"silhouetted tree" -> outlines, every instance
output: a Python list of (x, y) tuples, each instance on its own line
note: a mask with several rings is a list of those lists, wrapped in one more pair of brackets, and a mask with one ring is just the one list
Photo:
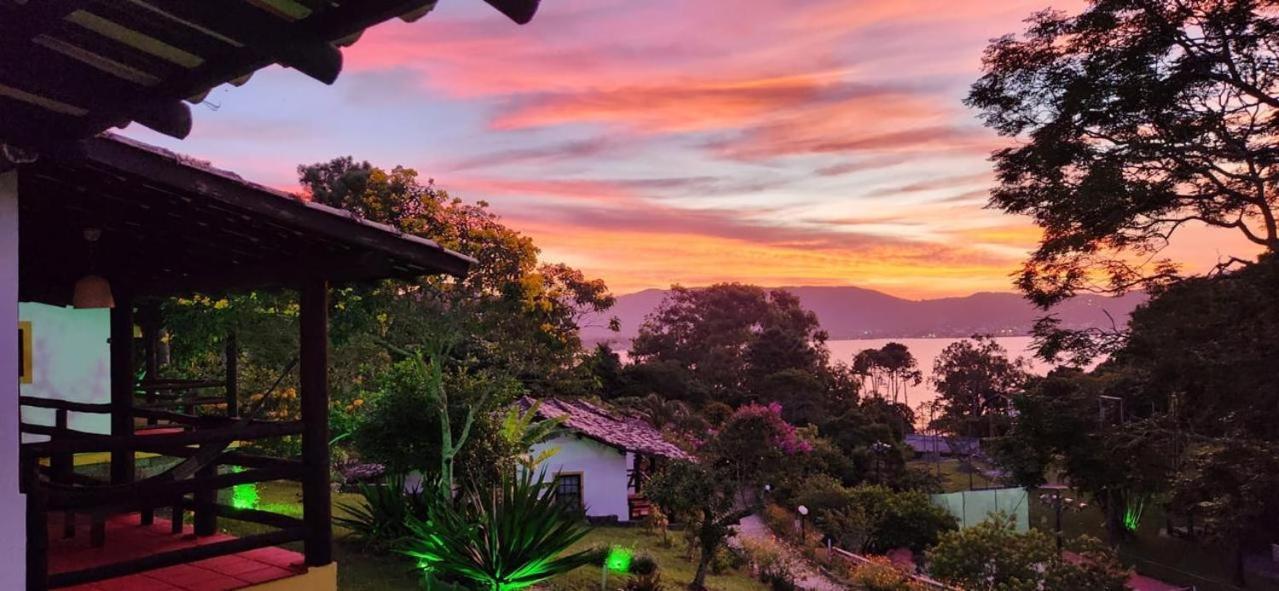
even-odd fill
[[(984, 74), (972, 87), (966, 102), (980, 111), (988, 127), (1022, 141), (994, 153), (999, 185), (991, 192), (990, 205), (1010, 213), (1030, 216), (1044, 231), (1038, 248), (1025, 264), (1017, 283), (1038, 304), (1048, 306), (1083, 290), (1117, 294), (1132, 289), (1151, 289), (1181, 279), (1175, 266), (1157, 254), (1180, 228), (1200, 224), (1235, 232), (1264, 252), (1279, 249), (1279, 183), (1279, 19), (1272, 2), (1259, 0), (1094, 0), (1077, 16), (1047, 10), (1032, 16), (1025, 36), (1005, 36), (991, 43), (984, 56)], [(1098, 351), (1095, 335), (1068, 333), (1047, 341), (1049, 355), (1071, 346), (1093, 347), (1092, 354), (1115, 348), (1123, 339), (1109, 338)], [(1250, 264), (1251, 250), (1226, 255), (1221, 266)], [(1059, 327), (1051, 320), (1039, 326), (1041, 335), (1057, 334)]]
[(983, 431), (990, 436), (997, 435), (996, 420), (1005, 418), (1012, 396), (1020, 391), (1028, 377), (1023, 359), (1010, 360), (1005, 349), (990, 336), (977, 335), (969, 339), (956, 341), (947, 346), (935, 360), (931, 381), (938, 393), (941, 415), (934, 419), (935, 426), (953, 433), (970, 436), (980, 436)]

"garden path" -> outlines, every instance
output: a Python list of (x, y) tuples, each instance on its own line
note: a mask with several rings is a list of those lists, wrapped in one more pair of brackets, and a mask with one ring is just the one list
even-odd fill
[(729, 542), (736, 547), (740, 547), (739, 539), (767, 539), (776, 541), (790, 556), (792, 562), (795, 566), (795, 583), (798, 588), (807, 591), (848, 591), (847, 587), (839, 584), (823, 574), (801, 554), (784, 541), (777, 539), (759, 516), (752, 514), (742, 519), (736, 529), (738, 534)]

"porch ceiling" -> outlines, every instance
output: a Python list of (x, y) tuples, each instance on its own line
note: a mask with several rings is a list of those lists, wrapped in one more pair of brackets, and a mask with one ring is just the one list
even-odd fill
[[(360, 219), (347, 212), (304, 201), (166, 151), (120, 138), (102, 137), (85, 140), (83, 154), (61, 158), (43, 157), (19, 168), (20, 298), (60, 305), (69, 302), (75, 280), (91, 272), (108, 277), (115, 289), (125, 289), (136, 295), (163, 295), (297, 285), (301, 281), (319, 278), (337, 282), (410, 277), (441, 273), (463, 276), (474, 261), (428, 240)], [(101, 237), (91, 249), (83, 235), (86, 228), (101, 229)]]
[[(435, 7), (433, 0), (0, 0), (0, 142), (44, 151), (63, 149), (76, 141), (134, 121), (173, 137), (186, 137), (193, 123), (189, 103), (199, 103), (212, 88), (225, 83), (241, 84), (257, 70), (279, 62), (328, 85), (338, 77), (344, 61), (339, 47), (354, 43), (366, 28), (397, 17), (412, 21)], [(536, 10), (539, 0), (484, 0), (517, 22), (528, 23)]]

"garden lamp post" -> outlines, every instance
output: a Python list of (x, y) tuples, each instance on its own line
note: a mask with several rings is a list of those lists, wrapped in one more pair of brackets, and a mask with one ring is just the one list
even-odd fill
[(806, 518), (809, 513), (809, 509), (804, 505), (798, 505), (797, 510), (800, 516), (799, 521), (800, 522), (801, 544), (803, 544), (806, 537), (805, 524)]
[(877, 484), (883, 484), (882, 471), (882, 463), (884, 455), (892, 446), (882, 441), (876, 441), (871, 445), (871, 449), (875, 457), (875, 466), (876, 480)]
[(1069, 491), (1063, 486), (1057, 484), (1049, 487), (1045, 487), (1048, 491), (1040, 495), (1041, 501), (1053, 507), (1055, 519), (1054, 533), (1056, 550), (1060, 554), (1063, 549), (1064, 536), (1062, 526), (1063, 513), (1066, 508), (1081, 510), (1087, 507), (1087, 503), (1081, 502), (1076, 503), (1075, 499), (1064, 495)]

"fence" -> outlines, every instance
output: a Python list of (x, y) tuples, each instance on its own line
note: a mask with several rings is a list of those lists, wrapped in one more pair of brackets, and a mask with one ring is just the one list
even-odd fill
[(961, 528), (971, 527), (988, 519), (992, 513), (1000, 512), (1013, 517), (1017, 532), (1029, 531), (1029, 514), (1028, 491), (1023, 488), (1000, 488), (993, 489), (966, 491), (932, 495), (932, 499), (934, 503), (947, 509), (959, 522)]

